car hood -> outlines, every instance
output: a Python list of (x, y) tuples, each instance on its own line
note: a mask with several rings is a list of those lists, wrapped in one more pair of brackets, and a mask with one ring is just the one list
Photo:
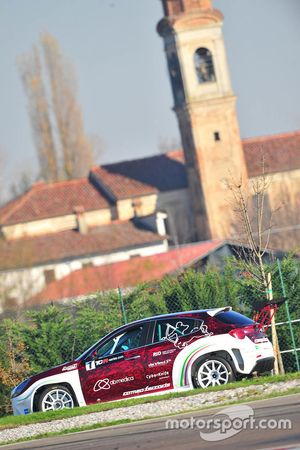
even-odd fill
[(49, 377), (47, 376), (55, 375), (60, 373), (72, 371), (77, 369), (80, 362), (76, 361), (70, 361), (46, 370), (35, 375), (31, 376), (31, 381), (34, 382), (42, 378)]

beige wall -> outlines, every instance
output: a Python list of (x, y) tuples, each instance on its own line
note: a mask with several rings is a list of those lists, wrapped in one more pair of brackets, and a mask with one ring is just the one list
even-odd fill
[(106, 255), (102, 255), (90, 257), (82, 257), (75, 260), (66, 261), (57, 263), (15, 270), (4, 271), (0, 272), (0, 313), (10, 305), (26, 307), (26, 300), (42, 291), (46, 285), (45, 274), (46, 271), (54, 271), (54, 276), (55, 280), (59, 280), (67, 276), (73, 271), (80, 269), (86, 264), (91, 264), (94, 266), (99, 266), (127, 260), (134, 256), (148, 256), (168, 251), (168, 242), (164, 241), (155, 245), (119, 251)]
[[(77, 228), (77, 220), (75, 214), (68, 215), (46, 219), (6, 226), (2, 226), (2, 231), (5, 238), (10, 239), (15, 239), (27, 236), (35, 236), (58, 232)], [(88, 226), (90, 227), (103, 225), (111, 222), (111, 213), (109, 209), (103, 209), (101, 210), (84, 212), (83, 216)]]
[(152, 194), (154, 195), (150, 195), (125, 199), (117, 201), (117, 212), (119, 220), (128, 220), (136, 216), (140, 217), (152, 214), (156, 211), (157, 194)]
[(157, 211), (165, 211), (167, 214), (167, 222), (169, 229), (169, 234), (171, 234), (172, 239), (175, 244), (182, 244), (191, 241), (193, 234), (193, 230), (192, 209), (188, 189), (183, 189), (160, 193), (157, 200)]
[[(270, 247), (290, 251), (294, 251), (299, 252), (300, 246), (300, 170), (282, 172), (267, 176), (269, 184), (268, 191), (268, 202), (270, 209), (273, 213), (271, 234), (270, 243)], [(249, 181), (256, 181), (255, 177)]]

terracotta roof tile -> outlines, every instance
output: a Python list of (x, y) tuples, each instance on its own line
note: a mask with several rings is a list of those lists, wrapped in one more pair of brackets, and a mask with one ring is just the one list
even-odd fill
[(28, 237), (9, 241), (2, 239), (0, 241), (0, 270), (4, 270), (22, 267), (30, 267), (35, 265), (61, 261), (66, 259), (79, 258), (88, 256), (112, 253), (121, 250), (150, 245), (157, 242), (161, 242), (164, 238), (150, 231), (138, 228), (131, 222), (122, 222), (99, 227), (90, 230), (89, 234), (82, 234), (75, 230), (69, 230), (57, 233), (33, 237)]
[[(50, 184), (41, 183), (34, 185), (30, 191), (0, 208), (0, 224), (12, 224), (69, 214), (73, 212), (76, 206), (82, 206), (86, 210), (94, 210), (109, 207), (109, 201), (167, 191), (187, 188), (187, 179), (183, 153), (180, 149), (166, 154), (160, 154), (150, 157), (95, 167), (91, 172), (90, 179), (82, 179)], [(265, 165), (265, 173), (273, 173), (300, 168), (300, 131), (242, 140), (249, 176), (252, 177), (260, 174), (260, 166), (261, 154), (264, 153), (266, 158)], [(100, 183), (104, 189), (97, 189)]]
[(300, 168), (300, 131), (295, 132), (286, 133), (262, 137), (243, 140), (243, 145), (249, 177), (257, 176), (261, 174), (261, 161), (262, 153), (265, 157), (265, 172), (269, 174), (279, 172), (292, 170)]
[(63, 279), (51, 283), (40, 293), (32, 300), (32, 303), (41, 303), (53, 300), (89, 294), (98, 291), (113, 289), (119, 287), (131, 287), (143, 282), (159, 279), (168, 274), (180, 271), (182, 267), (192, 263), (195, 260), (202, 258), (222, 245), (224, 241), (209, 241), (184, 246), (162, 253), (146, 257), (140, 257), (112, 264), (95, 267), (89, 267), (75, 271)]
[(115, 199), (120, 199), (135, 196), (186, 188), (187, 184), (186, 172), (184, 164), (184, 160), (182, 151), (176, 151), (163, 154), (155, 155), (150, 157), (116, 163), (94, 168), (92, 172), (97, 179)]
[(0, 223), (6, 225), (30, 221), (39, 220), (44, 218), (62, 216), (68, 214), (72, 214), (77, 206), (81, 206), (86, 210), (92, 210), (103, 209), (110, 206), (106, 198), (92, 185), (88, 179), (84, 178), (54, 183), (38, 183), (33, 185), (32, 188), (23, 195), (17, 198), (0, 208)]

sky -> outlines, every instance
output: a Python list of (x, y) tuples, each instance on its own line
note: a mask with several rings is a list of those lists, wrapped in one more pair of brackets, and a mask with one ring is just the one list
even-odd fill
[[(59, 41), (62, 53), (68, 57), (72, 63), (77, 77), (79, 101), (82, 107), (87, 134), (100, 136), (104, 147), (100, 162), (105, 163), (148, 156), (159, 152), (159, 143), (180, 143), (176, 118), (172, 109), (173, 103), (162, 40), (156, 32), (156, 24), (162, 17), (162, 8), (160, 0), (0, 0), (0, 152), (2, 176), (7, 184), (17, 179), (23, 169), (34, 172), (37, 166), (26, 101), (17, 66), (18, 59), (38, 41), (40, 32), (48, 31)], [(214, 0), (214, 6), (221, 10), (225, 17), (223, 30), (233, 89), (238, 98), (237, 108), (242, 138), (296, 130), (300, 128), (300, 0)]]

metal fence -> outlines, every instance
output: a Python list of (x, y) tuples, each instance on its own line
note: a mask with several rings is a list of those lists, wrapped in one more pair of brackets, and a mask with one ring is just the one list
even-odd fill
[(299, 362), (300, 364), (300, 319), (294, 319), (296, 320), (285, 321), (276, 323), (276, 328), (278, 337), (280, 352), (282, 357), (284, 368), (286, 372), (293, 372), (300, 371)]

